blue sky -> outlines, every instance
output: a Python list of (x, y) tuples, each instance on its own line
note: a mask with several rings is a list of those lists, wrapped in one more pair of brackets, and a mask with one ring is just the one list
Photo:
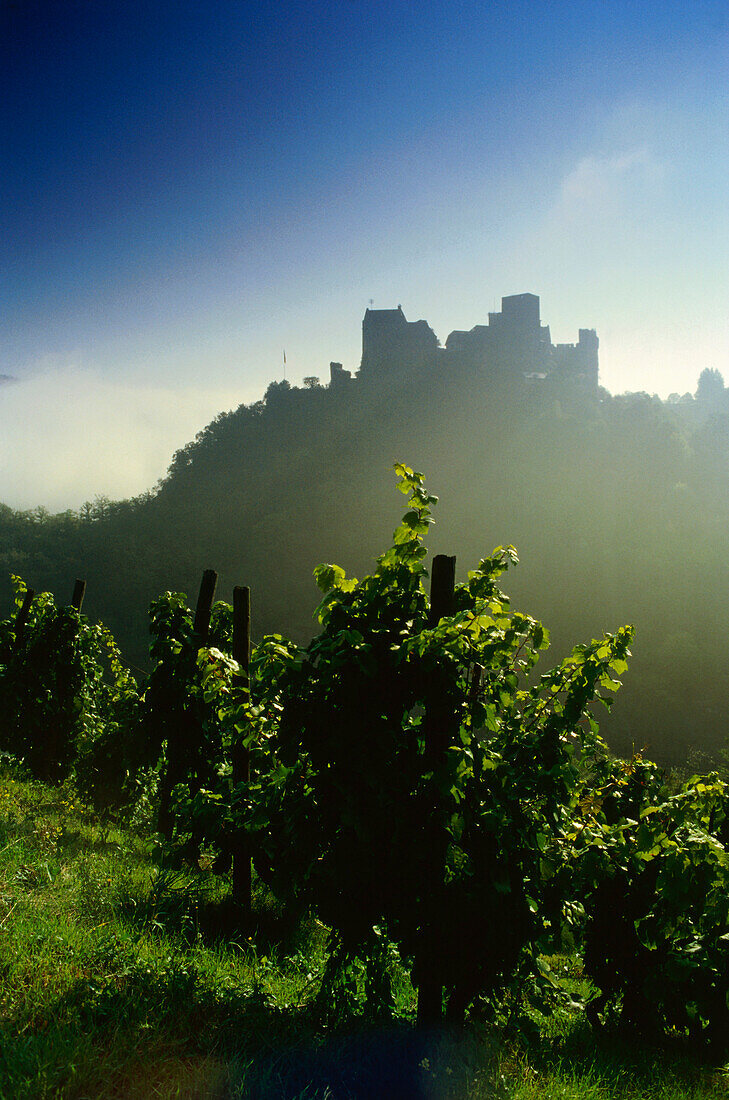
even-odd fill
[[(729, 8), (725, 2), (458, 2), (402, 2), (274, 3), (113, 0), (5, 0), (0, 6), (0, 293), (0, 372), (20, 380), (0, 390), (0, 498), (15, 505), (75, 506), (98, 491), (120, 496), (140, 491), (162, 474), (172, 452), (220, 409), (258, 398), (280, 373), (284, 347), (290, 379), (326, 374), (330, 358), (358, 367), (361, 317), (370, 298), (381, 308), (401, 303), (409, 319), (427, 318), (440, 338), (483, 321), (504, 294), (534, 291), (556, 340), (575, 340), (578, 327), (595, 327), (601, 339), (601, 377), (610, 390), (692, 391), (705, 365), (729, 374), (729, 214), (725, 197), (729, 165)], [(34, 429), (44, 432), (45, 462), (38, 462)], [(30, 401), (38, 415), (15, 427)], [(156, 419), (142, 414), (155, 401), (165, 410)], [(83, 420), (86, 450), (79, 444), (78, 420)]]

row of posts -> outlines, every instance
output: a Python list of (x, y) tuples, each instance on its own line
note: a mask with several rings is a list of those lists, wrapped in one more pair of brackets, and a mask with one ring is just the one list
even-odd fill
[[(442, 618), (454, 614), (456, 556), (435, 555), (432, 566), (429, 626), (434, 627)], [(240, 688), (248, 689), (251, 644), (250, 623), (250, 587), (235, 587), (233, 603), (233, 657), (239, 666)], [(251, 917), (251, 853), (245, 830), (241, 829), (233, 839), (233, 897), (245, 917)], [(206, 570), (202, 577), (194, 623), (195, 644), (201, 647), (207, 640), (217, 577), (216, 571)], [(451, 733), (447, 709), (437, 708), (428, 723), (425, 752), (434, 760), (447, 751)], [(432, 822), (427, 830), (431, 833), (432, 850), (435, 856), (432, 869), (432, 887), (434, 897), (443, 886), (445, 865), (444, 836), (438, 836), (437, 811), (434, 806)], [(427, 1023), (439, 1016), (443, 987), (425, 979), (419, 993), (419, 1022)], [(239, 744), (234, 744), (232, 756), (232, 776), (234, 789), (250, 780), (250, 751)], [(423, 933), (427, 942), (426, 953), (435, 948), (436, 928), (426, 928)]]
[[(232, 655), (239, 667), (237, 688), (245, 692), (249, 687), (251, 640), (251, 588), (235, 586), (233, 594), (233, 636)], [(429, 626), (435, 627), (442, 617), (453, 615), (456, 556), (436, 555), (432, 564)], [(233, 871), (233, 898), (245, 922), (251, 919), (251, 849), (245, 829), (241, 828), (232, 839)], [(193, 630), (195, 647), (202, 648), (207, 642), (218, 573), (207, 569), (203, 574), (196, 607)], [(442, 986), (430, 976), (438, 967), (426, 965), (418, 998), (418, 1023), (426, 1025), (440, 1018), (442, 998)], [(436, 708), (427, 724), (425, 751), (433, 760), (447, 751), (450, 733), (448, 714)], [(444, 882), (444, 838), (439, 836), (436, 806), (427, 830), (434, 855), (431, 883), (432, 896), (437, 896)], [(250, 780), (250, 750), (239, 744), (234, 744), (232, 756), (232, 779), (234, 789)], [(29, 588), (16, 618), (16, 645), (21, 644), (34, 594)], [(426, 959), (437, 950), (437, 929), (426, 926), (423, 930), (423, 947)], [(86, 588), (86, 581), (76, 580), (71, 604), (78, 612), (81, 608)]]
[[(235, 586), (233, 592), (233, 626), (232, 655), (239, 667), (235, 687), (240, 693), (249, 690), (249, 679), (251, 644), (251, 595), (249, 586)], [(250, 845), (244, 828), (239, 828), (231, 839), (231, 846), (233, 862), (233, 899), (244, 921), (250, 920), (252, 882)], [(204, 647), (208, 639), (211, 615), (217, 581), (217, 573), (213, 570), (205, 570), (201, 581), (193, 625), (194, 645), (196, 649)], [(250, 750), (238, 742), (232, 748), (232, 781), (234, 790), (250, 781)]]
[[(233, 611), (233, 657), (239, 665), (237, 689), (244, 691), (248, 688), (251, 644), (250, 623), (250, 587), (234, 587)], [(233, 897), (244, 919), (249, 919), (251, 912), (251, 854), (245, 831), (241, 829), (232, 839), (233, 865)], [(196, 607), (193, 629), (194, 644), (198, 649), (207, 644), (212, 608), (217, 582), (217, 572), (207, 569), (203, 574)], [(232, 779), (234, 787), (250, 781), (250, 750), (241, 745), (234, 745), (232, 757)], [(22, 648), (35, 591), (28, 588), (15, 620), (15, 649)], [(86, 580), (76, 579), (70, 606), (80, 613), (86, 590)]]
[[(25, 593), (23, 601), (15, 620), (15, 646), (19, 649), (24, 641), (25, 633), (32, 603), (35, 596), (35, 590), (28, 588)], [(80, 613), (87, 585), (85, 580), (76, 579), (70, 606)]]

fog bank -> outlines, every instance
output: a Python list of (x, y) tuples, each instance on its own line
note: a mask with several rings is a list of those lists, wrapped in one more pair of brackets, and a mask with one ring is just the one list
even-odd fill
[(18, 510), (41, 505), (54, 512), (77, 507), (99, 494), (114, 499), (131, 497), (150, 489), (165, 472), (175, 450), (183, 446), (220, 411), (236, 407), (243, 398), (239, 391), (187, 386), (177, 388), (126, 384), (117, 380), (107, 380), (91, 369), (70, 365), (49, 367), (28, 379), (3, 384), (0, 390), (0, 501)]

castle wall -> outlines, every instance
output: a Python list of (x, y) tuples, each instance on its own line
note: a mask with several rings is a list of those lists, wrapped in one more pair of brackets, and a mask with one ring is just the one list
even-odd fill
[[(369, 382), (393, 380), (438, 371), (452, 372), (456, 374), (474, 372), (505, 381), (556, 377), (598, 392), (598, 337), (593, 329), (580, 329), (578, 344), (552, 344), (549, 326), (541, 323), (539, 296), (530, 293), (502, 297), (501, 311), (489, 313), (488, 325), (477, 325), (469, 331), (453, 331), (442, 349), (435, 334), (426, 321), (408, 322), (401, 307), (385, 310), (366, 309), (362, 325), (362, 356), (357, 379)], [(342, 385), (348, 372), (343, 371), (340, 364), (332, 364), (331, 385)]]

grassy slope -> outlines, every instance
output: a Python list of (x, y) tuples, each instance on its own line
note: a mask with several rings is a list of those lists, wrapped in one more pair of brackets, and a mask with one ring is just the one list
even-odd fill
[(300, 1097), (486, 1098), (518, 1100), (706, 1100), (729, 1095), (729, 1072), (663, 1051), (633, 1051), (589, 1032), (578, 1014), (541, 1021), (541, 1037), (527, 1047), (476, 1027), (458, 1041), (447, 1036), (416, 1037), (410, 1027), (416, 999), (405, 977), (399, 978), (397, 1020), (385, 1031), (334, 1029), (325, 1036), (314, 1004), (326, 953), (326, 931), (314, 921), (292, 925), (262, 892), (256, 899), (257, 927), (250, 939), (238, 932), (228, 899), (228, 884), (203, 867), (175, 873), (158, 870), (152, 845), (141, 832), (105, 826), (68, 791), (22, 781), (7, 770), (0, 772), (0, 1100), (109, 1098), (244, 1097), (289, 1100)]

